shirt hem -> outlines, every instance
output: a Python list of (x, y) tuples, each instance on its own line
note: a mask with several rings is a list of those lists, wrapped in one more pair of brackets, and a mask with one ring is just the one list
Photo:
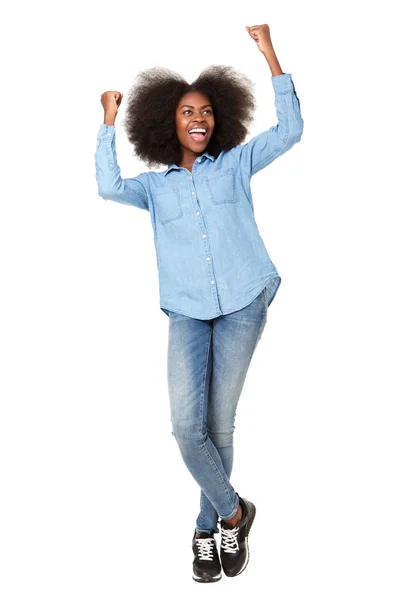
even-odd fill
[(179, 310), (164, 305), (160, 305), (160, 309), (169, 317), (170, 316), (168, 311), (174, 312), (178, 314), (199, 320), (210, 320), (242, 309), (251, 304), (264, 288), (267, 288), (267, 306), (269, 307), (276, 295), (281, 283), (281, 277), (278, 273), (274, 273), (265, 280), (262, 285), (253, 296), (252, 298), (243, 305), (235, 309), (225, 313), (215, 314), (209, 317), (201, 317), (190, 315)]

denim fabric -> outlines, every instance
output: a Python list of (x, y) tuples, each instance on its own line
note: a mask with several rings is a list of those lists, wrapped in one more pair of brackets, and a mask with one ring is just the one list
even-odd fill
[(150, 211), (157, 260), (160, 308), (167, 315), (172, 311), (194, 318), (207, 320), (239, 310), (252, 302), (263, 288), (267, 288), (268, 306), (272, 301), (281, 283), (281, 278), (267, 251), (256, 224), (250, 183), (251, 177), (287, 151), (302, 138), (303, 121), (291, 74), (285, 73), (271, 78), (275, 96), (275, 104), (278, 123), (248, 141), (214, 157), (206, 151), (195, 160), (191, 171), (171, 163), (165, 171), (146, 171), (132, 178), (122, 179), (117, 161), (115, 142), (115, 127), (102, 124), (98, 133), (95, 161), (99, 195), (105, 199), (131, 205)]
[(209, 320), (198, 320), (170, 311), (169, 322), (168, 355), (168, 383), (171, 413), (172, 431), (185, 464), (200, 487), (200, 510), (196, 522), (196, 531), (219, 532), (217, 525), (218, 518), (229, 519), (237, 512), (239, 496), (230, 482), (233, 462), (233, 438), (236, 409), (251, 359), (265, 326), (267, 318), (267, 291), (265, 287), (252, 303), (238, 311)]

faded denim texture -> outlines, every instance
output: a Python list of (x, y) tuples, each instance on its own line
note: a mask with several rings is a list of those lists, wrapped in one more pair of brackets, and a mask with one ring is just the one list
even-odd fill
[(235, 515), (239, 502), (239, 495), (231, 481), (234, 453), (233, 440), (237, 407), (251, 360), (266, 325), (268, 309), (266, 287), (252, 302), (241, 310), (209, 320), (198, 320), (171, 311), (169, 318), (168, 357), (168, 384), (171, 414), (172, 433), (176, 440), (184, 463), (200, 487), (200, 510), (195, 525), (197, 531), (218, 532), (218, 520), (228, 519)]
[(194, 318), (207, 320), (239, 310), (248, 305), (266, 288), (268, 306), (272, 302), (281, 283), (281, 278), (267, 251), (256, 224), (250, 183), (251, 177), (287, 151), (302, 138), (303, 122), (300, 110), (300, 104), (290, 73), (271, 77), (274, 93), (278, 124), (230, 150), (224, 151), (216, 158), (205, 151), (193, 164), (192, 171), (171, 163), (164, 171), (146, 171), (132, 178), (121, 178), (115, 147), (115, 127), (102, 124), (98, 132), (95, 162), (99, 195), (105, 199), (131, 205), (149, 211), (153, 228), (158, 270), (160, 307), (167, 316), (170, 311)]

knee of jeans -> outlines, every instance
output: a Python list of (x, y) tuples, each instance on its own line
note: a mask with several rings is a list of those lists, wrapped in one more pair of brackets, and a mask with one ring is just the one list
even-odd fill
[(193, 423), (181, 421), (177, 421), (172, 423), (172, 434), (178, 442), (182, 444), (195, 443), (197, 442), (200, 443), (204, 441), (206, 434), (199, 431), (198, 425)]
[(224, 430), (215, 431), (210, 428), (207, 428), (207, 432), (209, 437), (214, 444), (218, 448), (229, 447), (233, 445), (233, 438), (234, 430), (235, 426), (233, 426)]

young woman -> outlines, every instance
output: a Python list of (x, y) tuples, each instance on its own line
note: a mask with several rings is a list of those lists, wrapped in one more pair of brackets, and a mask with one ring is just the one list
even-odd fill
[[(168, 359), (168, 383), (172, 427), (182, 458), (200, 488), (200, 508), (192, 540), (194, 580), (201, 582), (218, 581), (221, 577), (221, 564), (226, 575), (232, 577), (244, 571), (249, 559), (248, 536), (255, 514), (255, 505), (237, 493), (230, 482), (233, 460), (233, 437), (235, 413), (250, 362), (267, 321), (267, 311), (282, 280), (266, 249), (257, 228), (250, 185), (251, 177), (300, 141), (303, 129), (300, 105), (290, 73), (282, 72), (272, 45), (268, 24), (245, 27), (265, 57), (271, 70), (278, 124), (243, 143), (255, 105), (251, 81), (228, 66), (210, 66), (191, 85), (173, 71), (156, 67), (141, 72), (129, 96), (124, 124), (129, 141), (134, 145), (137, 156), (149, 166), (168, 165), (164, 171), (149, 170), (131, 178), (121, 179), (115, 148), (115, 120), (123, 95), (115, 91), (104, 92), (101, 97), (105, 117), (98, 133), (95, 160), (99, 195), (105, 199), (127, 204), (149, 211), (153, 228), (159, 278), (160, 308), (169, 318)], [(214, 535), (219, 532), (218, 519), (221, 525), (221, 546), (218, 554)]]

